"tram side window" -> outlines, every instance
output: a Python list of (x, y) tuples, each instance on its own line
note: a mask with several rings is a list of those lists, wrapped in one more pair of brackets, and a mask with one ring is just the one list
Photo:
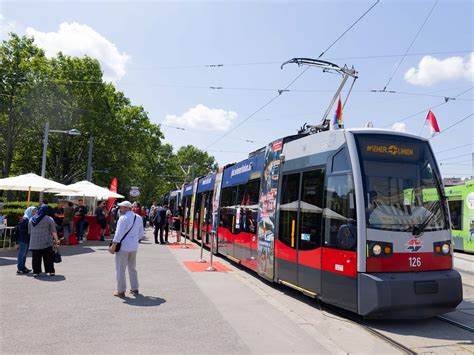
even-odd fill
[(194, 209), (194, 214), (195, 222), (196, 224), (199, 219), (201, 207), (202, 197), (202, 193), (200, 193), (196, 194)]
[(450, 215), (451, 217), (451, 228), (454, 230), (462, 230), (462, 212), (463, 202), (464, 201), (460, 200), (455, 201), (451, 200), (452, 201), (448, 201)]
[(280, 202), (279, 229), (279, 240), (286, 245), (292, 248), (296, 248), (296, 232), (297, 214), (299, 202), (299, 191), (300, 173), (296, 173), (283, 176), (281, 192), (282, 190), (282, 196)]
[(333, 158), (332, 161), (332, 172), (334, 172), (349, 171), (350, 169), (349, 161), (347, 155), (346, 150), (344, 147), (343, 149), (336, 153)]
[(211, 223), (212, 215), (212, 205), (213, 193), (211, 190), (206, 196), (206, 201), (205, 205), (206, 211), (206, 216), (205, 216), (207, 223)]
[(324, 170), (316, 170), (303, 173), (300, 208), (300, 227), (299, 231), (300, 237), (300, 241), (299, 250), (311, 250), (321, 246), (322, 234), (322, 221), (323, 203), (324, 181)]
[(232, 232), (233, 228), (233, 219), (235, 215), (235, 206), (237, 194), (238, 186), (233, 186), (231, 187), (227, 187), (222, 190), (221, 198), (220, 219), (219, 223), (221, 227), (225, 228)]
[(346, 174), (342, 175), (329, 176), (327, 184), (326, 208), (323, 213), (325, 228), (325, 246), (338, 249), (349, 250), (356, 250), (357, 231), (355, 201), (354, 190), (351, 175)]
[(260, 179), (249, 181), (245, 186), (244, 193), (241, 201), (240, 224), (240, 231), (249, 233), (256, 234), (257, 219), (258, 207), (258, 203), (260, 184)]

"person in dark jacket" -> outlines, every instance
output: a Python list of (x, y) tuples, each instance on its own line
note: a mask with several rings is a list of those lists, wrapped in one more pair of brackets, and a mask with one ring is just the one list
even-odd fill
[(28, 229), (28, 224), (30, 219), (35, 215), (37, 210), (36, 207), (31, 206), (26, 210), (22, 219), (18, 225), (18, 239), (17, 241), (19, 245), (17, 260), (17, 274), (26, 274), (32, 271), (26, 267), (26, 260), (28, 252), (29, 247), (30, 237)]
[(81, 199), (79, 199), (79, 205), (75, 208), (74, 212), (76, 216), (79, 216), (79, 220), (77, 221), (76, 230), (76, 236), (79, 243), (83, 243), (84, 232), (85, 232), (87, 221), (86, 216), (88, 212), (87, 208), (84, 204), (84, 201)]
[[(167, 221), (166, 216), (166, 209), (164, 208), (160, 205), (158, 205), (154, 212), (154, 216), (153, 223), (155, 228), (154, 231), (155, 244), (158, 244), (158, 233), (159, 231), (160, 240), (160, 244), (165, 244), (165, 240), (163, 239), (163, 235)], [(167, 239), (167, 234), (166, 237)]]
[(96, 219), (97, 223), (100, 227), (100, 241), (104, 241), (104, 237), (105, 235), (107, 222), (106, 221), (107, 216), (106, 207), (106, 202), (102, 201), (98, 206), (95, 211)]

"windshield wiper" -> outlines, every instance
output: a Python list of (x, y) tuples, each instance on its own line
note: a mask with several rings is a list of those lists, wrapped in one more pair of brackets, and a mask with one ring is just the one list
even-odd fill
[(422, 223), (417, 226), (414, 227), (411, 234), (421, 236), (428, 225), (432, 220), (437, 213), (441, 206), (441, 204), (439, 200), (438, 200), (433, 203), (433, 204), (429, 209), (430, 215), (426, 217), (426, 218)]

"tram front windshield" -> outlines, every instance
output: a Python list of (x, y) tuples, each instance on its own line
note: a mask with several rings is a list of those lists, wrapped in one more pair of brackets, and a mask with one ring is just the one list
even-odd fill
[(367, 228), (395, 231), (403, 231), (419, 234), (425, 231), (432, 231), (446, 229), (448, 225), (445, 205), (441, 198), (441, 180), (431, 151), (427, 142), (408, 137), (390, 135), (358, 134), (356, 138), (360, 158), (361, 170), (364, 185)]

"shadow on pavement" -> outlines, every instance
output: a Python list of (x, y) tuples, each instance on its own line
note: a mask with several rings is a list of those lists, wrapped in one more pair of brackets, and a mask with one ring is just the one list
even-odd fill
[(0, 266), (5, 266), (17, 264), (17, 259), (9, 259), (1, 257), (0, 258)]
[[(40, 275), (36, 280), (47, 282), (56, 282), (65, 281), (66, 279), (64, 275), (61, 275), (49, 276), (45, 274), (40, 274)], [(33, 276), (30, 272), (27, 276), (33, 278)]]
[(69, 256), (78, 255), (96, 252), (94, 249), (88, 247), (74, 246), (67, 246), (65, 247), (63, 246), (59, 248), (59, 249), (61, 256)]
[(127, 297), (123, 299), (124, 301), (123, 303), (134, 306), (145, 307), (156, 307), (166, 302), (166, 300), (162, 298), (151, 296), (146, 296), (139, 294), (134, 296), (131, 298)]

